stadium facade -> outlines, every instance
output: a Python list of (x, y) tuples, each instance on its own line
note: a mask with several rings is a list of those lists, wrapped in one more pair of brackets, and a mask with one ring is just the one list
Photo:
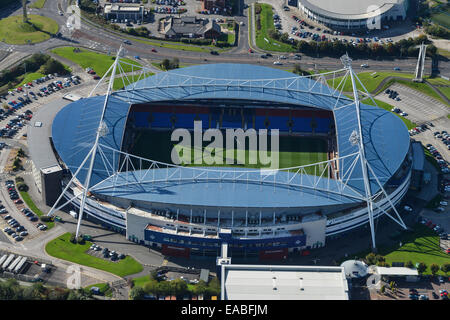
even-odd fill
[[(165, 254), (188, 257), (192, 255), (218, 255), (222, 244), (227, 243), (231, 256), (258, 256), (262, 258), (281, 258), (290, 254), (324, 246), (327, 238), (370, 224), (373, 232), (373, 220), (385, 214), (405, 227), (394, 207), (406, 193), (410, 184), (412, 154), (407, 128), (397, 116), (380, 108), (356, 102), (328, 86), (322, 75), (316, 79), (294, 76), (288, 72), (260, 66), (235, 64), (212, 64), (189, 67), (145, 77), (121, 90), (110, 92), (105, 96), (93, 96), (70, 103), (55, 115), (52, 127), (53, 146), (65, 174), (61, 182), (62, 194), (50, 213), (69, 203), (76, 209), (83, 208), (79, 217), (90, 219), (125, 235), (129, 240), (160, 250)], [(236, 167), (211, 167), (179, 166), (127, 153), (133, 130), (172, 130), (178, 127), (193, 129), (193, 121), (203, 119), (203, 128), (279, 129), (281, 136), (320, 137), (328, 143), (327, 161), (266, 173), (259, 169)], [(342, 69), (345, 75), (341, 83), (350, 76), (348, 69)], [(147, 141), (148, 149), (157, 142)], [(230, 116), (229, 109), (239, 110)]]
[(298, 0), (299, 9), (310, 19), (331, 28), (340, 30), (351, 29), (370, 29), (381, 28), (382, 23), (390, 21), (400, 21), (406, 19), (409, 4), (409, 0), (362, 0), (358, 1), (350, 0)]

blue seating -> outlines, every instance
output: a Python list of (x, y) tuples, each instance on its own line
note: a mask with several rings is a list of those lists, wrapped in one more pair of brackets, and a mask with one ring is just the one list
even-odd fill
[(149, 126), (148, 118), (149, 118), (150, 113), (148, 112), (134, 112), (133, 114), (135, 122), (135, 126), (137, 127), (144, 128), (148, 128)]
[(255, 130), (263, 129), (267, 129), (266, 128), (265, 124), (266, 116), (262, 116), (256, 115), (255, 118)]
[(249, 114), (245, 114), (247, 115), (244, 115), (244, 125), (245, 123), (247, 124), (247, 128), (246, 129), (254, 128), (253, 127), (253, 115)]
[(170, 128), (172, 127), (171, 118), (171, 114), (167, 113), (153, 113), (152, 116), (153, 116), (153, 120), (151, 124), (152, 127), (155, 128)]
[(269, 125), (268, 129), (279, 129), (280, 132), (288, 132), (289, 130), (288, 124), (289, 118), (290, 117), (283, 117), (273, 116), (269, 116)]
[(198, 121), (202, 121), (202, 129), (208, 129), (209, 127), (209, 115), (207, 114), (199, 114), (196, 116), (196, 120)]
[(312, 132), (312, 129), (311, 124), (312, 118), (292, 118), (293, 122), (292, 131), (295, 132)]
[(320, 133), (328, 133), (330, 130), (331, 119), (329, 118), (316, 118), (316, 122), (317, 126), (316, 127), (315, 132)]
[(178, 114), (176, 115), (175, 128), (180, 128), (193, 129), (194, 127), (195, 114)]
[(211, 122), (211, 128), (217, 128), (218, 123), (220, 123), (220, 114), (215, 112), (216, 113), (212, 113)]
[(226, 111), (224, 115), (223, 113), (222, 122), (222, 128), (241, 128), (242, 126), (242, 118), (241, 114), (232, 115), (226, 114)]

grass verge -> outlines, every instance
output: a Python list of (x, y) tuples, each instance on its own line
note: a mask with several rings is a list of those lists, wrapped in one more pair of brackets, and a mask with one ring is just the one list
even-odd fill
[(37, 0), (37, 1), (29, 6), (32, 8), (36, 8), (38, 9), (43, 8), (46, 2), (46, 0)]
[[(39, 217), (45, 215), (35, 204), (28, 193), (29, 192), (23, 191), (19, 191), (21, 197), (31, 211), (37, 215)], [(55, 223), (51, 221), (47, 222), (42, 222), (42, 223), (47, 225), (48, 229), (50, 229), (54, 227)]]
[[(256, 22), (255, 24), (256, 28), (256, 44), (258, 48), (269, 51), (286, 52), (294, 52), (295, 50), (291, 45), (275, 40), (269, 37), (269, 30), (275, 31), (274, 23), (273, 18), (273, 9), (271, 5), (266, 4), (255, 4), (255, 8)], [(259, 15), (261, 28), (258, 30), (258, 20), (256, 12), (256, 6), (261, 5), (261, 12)]]
[[(59, 48), (56, 48), (50, 51), (56, 54), (75, 63), (79, 65), (84, 69), (90, 67), (101, 77), (106, 73), (108, 69), (114, 61), (115, 56), (110, 56), (92, 51), (84, 49), (80, 49), (78, 52), (74, 52), (75, 47), (63, 47)], [(133, 60), (125, 58), (122, 58), (121, 60), (139, 67), (141, 66), (141, 64)], [(125, 73), (132, 71), (132, 66), (124, 64), (122, 66)]]
[[(441, 266), (445, 263), (450, 263), (450, 256), (441, 249), (439, 245), (440, 240), (438, 235), (432, 230), (421, 224), (417, 223), (413, 227), (411, 232), (401, 232), (392, 237), (398, 243), (394, 246), (378, 246), (378, 253), (385, 258), (385, 262), (390, 265), (394, 262), (402, 262), (406, 264), (409, 260), (415, 265), (417, 263), (423, 262), (428, 266), (423, 275), (431, 275), (430, 265), (434, 263)], [(355, 254), (355, 256), (359, 258), (363, 258), (371, 251), (369, 250)], [(440, 269), (437, 275), (445, 275)], [(400, 242), (403, 246), (399, 246)]]
[[(410, 260), (412, 261), (414, 265), (419, 262), (423, 262), (428, 266), (424, 274), (431, 274), (430, 265), (434, 263), (440, 266), (446, 263), (450, 263), (450, 256), (441, 249), (439, 245), (440, 240), (438, 235), (432, 230), (421, 224), (414, 225), (414, 232), (410, 234), (406, 234), (401, 238), (402, 246), (394, 249), (386, 250), (382, 250), (381, 254), (384, 254), (387, 263), (392, 264), (392, 262), (406, 262)], [(445, 275), (441, 270), (437, 273), (440, 275)]]
[(29, 23), (23, 23), (22, 16), (11, 16), (0, 20), (0, 40), (9, 44), (17, 44), (38, 43), (49, 39), (53, 35), (57, 33), (59, 27), (56, 21), (47, 17), (36, 15), (28, 15)]
[[(414, 75), (396, 72), (362, 72), (357, 74), (359, 78), (369, 92), (373, 92), (380, 84), (382, 81), (388, 77), (399, 77), (412, 79)], [(348, 76), (344, 85), (343, 90), (345, 92), (352, 92), (352, 85), (350, 77)], [(344, 77), (339, 77), (334, 79), (334, 87), (337, 87), (340, 83)], [(329, 86), (333, 86), (333, 79), (327, 80)], [(357, 89), (363, 90), (362, 86), (357, 82)]]
[(98, 283), (86, 287), (83, 289), (87, 292), (90, 292), (92, 287), (97, 287), (102, 295), (108, 297), (112, 297), (112, 290), (109, 285), (108, 283)]
[(29, 73), (25, 74), (23, 79), (16, 87), (16, 88), (21, 86), (27, 83), (32, 82), (32, 81), (46, 76), (44, 74), (37, 72), (33, 72), (35, 73)]
[(71, 233), (65, 233), (59, 237), (48, 242), (45, 249), (48, 254), (54, 257), (73, 262), (79, 264), (109, 272), (122, 277), (132, 274), (138, 273), (143, 270), (143, 266), (138, 262), (128, 255), (125, 259), (116, 262), (108, 261), (104, 259), (92, 256), (86, 253), (89, 248), (92, 244), (90, 241), (86, 241), (85, 244), (74, 244), (70, 242)]

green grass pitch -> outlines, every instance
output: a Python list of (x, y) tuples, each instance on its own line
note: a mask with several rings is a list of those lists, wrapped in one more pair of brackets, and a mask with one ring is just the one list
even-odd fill
[[(327, 160), (327, 142), (323, 139), (316, 137), (279, 136), (279, 168), (285, 168), (294, 167), (311, 164)], [(148, 130), (140, 130), (137, 135), (133, 147), (128, 151), (132, 154), (146, 158), (167, 163), (173, 163), (171, 157), (172, 149), (175, 148), (182, 157), (181, 150), (176, 142), (171, 141), (171, 130), (166, 130), (162, 131), (158, 130), (146, 129)], [(237, 157), (235, 149), (234, 164), (227, 164), (226, 158), (227, 154), (224, 150), (216, 150), (211, 153), (214, 154), (222, 152), (223, 159), (223, 164), (212, 164), (211, 166), (219, 167), (222, 166), (232, 166), (246, 168), (268, 168), (271, 166), (262, 164), (259, 160), (256, 164), (249, 164), (249, 158), (248, 141), (245, 152), (245, 164), (238, 164), (235, 160)], [(191, 163), (182, 163), (182, 165), (193, 166), (210, 166), (203, 161), (201, 164), (194, 164), (194, 149), (186, 150), (187, 152), (191, 151)], [(320, 174), (320, 168), (307, 168), (307, 172), (311, 174)], [(271, 155), (270, 138), (268, 138), (268, 142), (269, 158)], [(210, 142), (203, 142), (203, 149), (205, 149)]]

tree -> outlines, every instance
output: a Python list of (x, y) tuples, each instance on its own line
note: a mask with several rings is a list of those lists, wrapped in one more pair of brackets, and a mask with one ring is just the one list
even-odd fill
[(180, 296), (178, 295), (183, 295), (187, 292), (188, 288), (186, 282), (182, 279), (175, 279), (177, 280), (170, 281), (170, 293), (173, 295)]
[(221, 291), (220, 282), (218, 278), (216, 277), (210, 281), (208, 285), (208, 289), (207, 292), (212, 296), (219, 296)]
[(310, 47), (308, 42), (304, 40), (300, 40), (297, 44), (297, 51), (300, 52), (305, 53), (309, 53), (310, 51)]
[(152, 279), (144, 285), (144, 290), (146, 293), (157, 294), (158, 290), (158, 281), (154, 279)]
[(385, 285), (382, 285), (380, 289), (380, 293), (383, 294), (385, 293), (385, 288), (386, 290)]
[(25, 155), (25, 153), (23, 149), (21, 148), (19, 148), (17, 155), (20, 157), (24, 157)]
[(441, 270), (447, 275), (450, 271), (450, 263), (445, 263), (441, 266)]
[(394, 289), (396, 285), (397, 284), (393, 281), (392, 280), (389, 284), (391, 290), (395, 290)]
[(77, 241), (76, 236), (76, 235), (75, 233), (71, 233), (70, 240), (70, 242), (75, 244), (77, 243), (76, 239)]
[(374, 253), (368, 253), (370, 254), (366, 255), (365, 259), (368, 265), (376, 265), (377, 261), (376, 256)]
[(202, 295), (206, 293), (208, 288), (208, 286), (205, 281), (201, 280), (193, 287), (192, 293), (196, 295)]
[(440, 268), (438, 267), (440, 266), (434, 263), (432, 265), (431, 263), (430, 269), (433, 276), (435, 276), (435, 275), (439, 270)]
[(61, 75), (63, 74), (67, 74), (68, 72), (64, 66), (63, 64), (58, 61), (53, 59), (49, 59), (40, 69), (41, 73), (46, 74), (52, 74), (56, 73)]
[(304, 73), (305, 72), (301, 69), (301, 65), (297, 63), (294, 66), (293, 74), (294, 73), (299, 75), (303, 75)]
[(23, 23), (27, 23), (28, 22), (27, 11), (27, 0), (22, 0), (23, 12)]
[(179, 68), (179, 59), (175, 57), (172, 61), (171, 66), (172, 69), (176, 69)]
[(169, 281), (162, 281), (158, 283), (157, 288), (157, 294), (160, 295), (166, 295), (170, 294), (171, 289), (170, 286)]
[(412, 261), (410, 260), (406, 262), (405, 267), (409, 268), (413, 268), (414, 266)]
[(138, 286), (137, 286), (133, 288), (132, 288), (130, 292), (129, 296), (131, 300), (141, 300), (143, 299), (145, 294), (146, 294), (143, 288)]
[(417, 267), (417, 270), (419, 274), (422, 274), (427, 269), (427, 265), (425, 263), (421, 262), (420, 262)]
[(165, 70), (169, 70), (170, 68), (170, 60), (166, 58), (167, 59), (163, 59), (163, 61), (161, 63), (162, 68)]

